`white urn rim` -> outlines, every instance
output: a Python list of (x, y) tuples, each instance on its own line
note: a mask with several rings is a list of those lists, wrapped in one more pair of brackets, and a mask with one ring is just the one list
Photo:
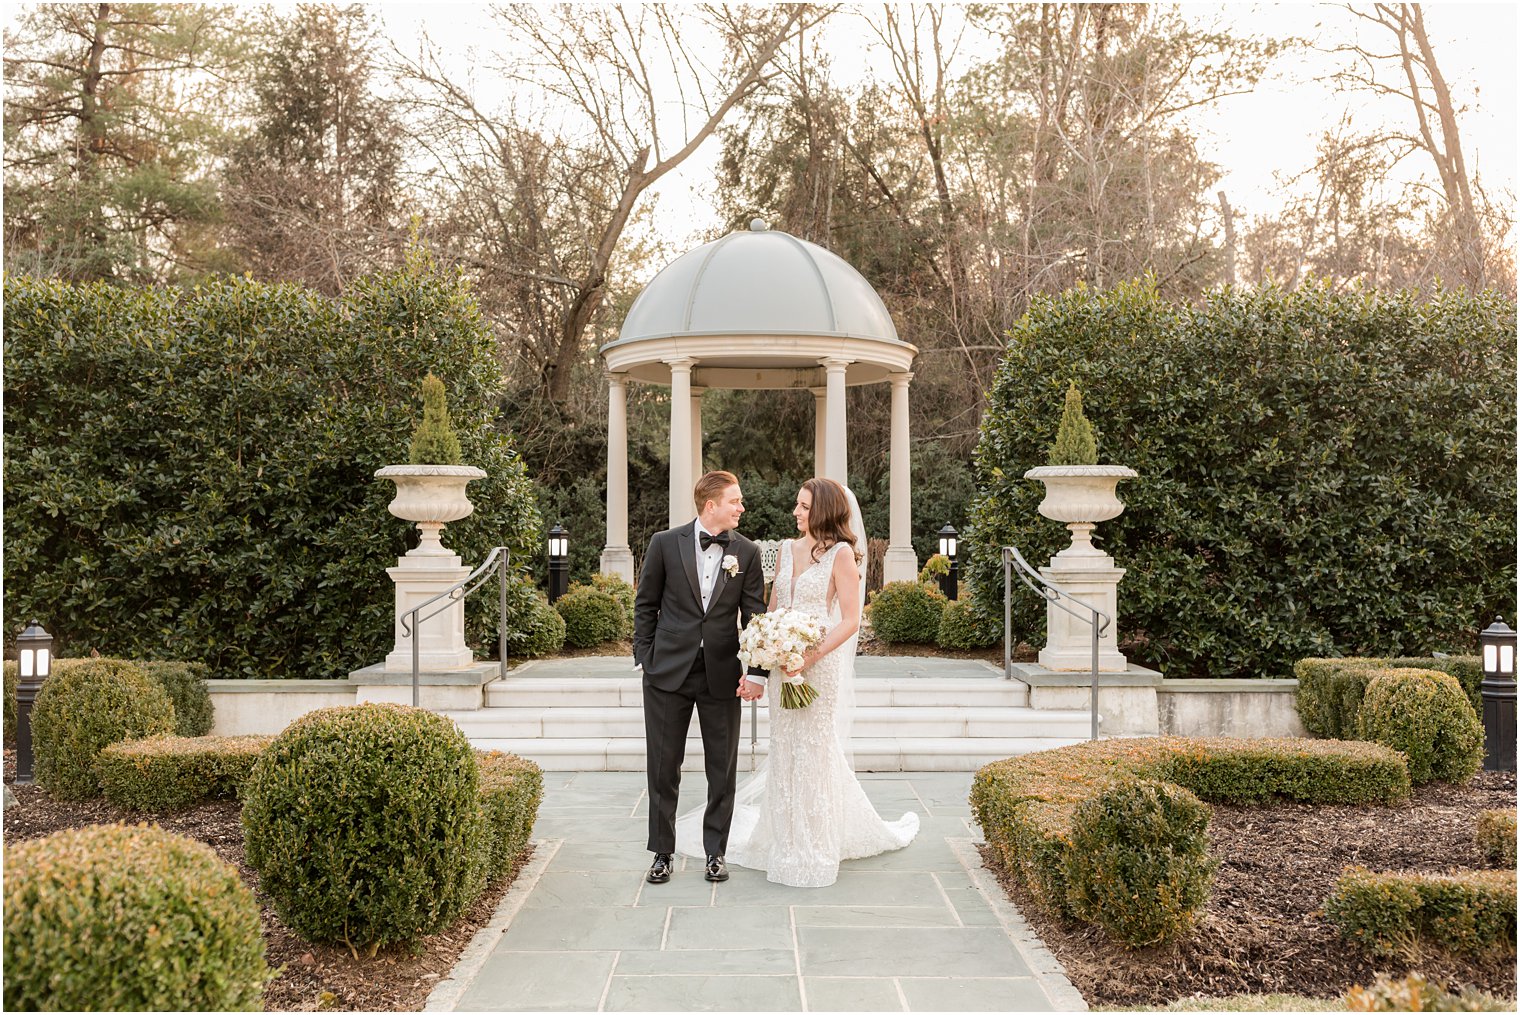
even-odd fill
[(1030, 469), (1024, 473), (1024, 478), (1034, 480), (1042, 480), (1054, 478), (1070, 478), (1087, 477), (1125, 479), (1138, 477), (1138, 473), (1132, 468), (1116, 465), (1062, 465), (1060, 466), (1043, 466)]
[(461, 465), (423, 464), (399, 464), (382, 467), (373, 474), (378, 479), (405, 477), (455, 477), (471, 479), (480, 479), (486, 477), (486, 471), (477, 467)]

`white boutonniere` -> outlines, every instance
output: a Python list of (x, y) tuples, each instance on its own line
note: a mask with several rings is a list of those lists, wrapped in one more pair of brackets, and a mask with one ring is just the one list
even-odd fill
[(733, 555), (725, 555), (722, 560), (721, 566), (731, 579), (740, 573), (739, 568), (739, 563), (737, 557)]

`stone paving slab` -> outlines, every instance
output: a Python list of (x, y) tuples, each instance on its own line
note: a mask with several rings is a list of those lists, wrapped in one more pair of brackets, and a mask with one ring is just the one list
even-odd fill
[[(975, 844), (981, 836), (966, 816), (971, 773), (884, 773), (861, 776), (869, 798), (890, 818), (912, 808), (922, 817), (919, 837), (903, 851), (843, 864), (837, 883), (822, 889), (796, 889), (770, 884), (760, 872), (733, 867), (728, 883), (706, 883), (698, 861), (681, 857), (670, 884), (647, 885), (642, 773), (547, 773), (532, 859), (450, 975), (429, 997), (428, 1011), (937, 1011), (1086, 1010), (1086, 1004), (981, 863)], [(697, 805), (706, 792), (700, 774), (687, 774), (681, 809)]]

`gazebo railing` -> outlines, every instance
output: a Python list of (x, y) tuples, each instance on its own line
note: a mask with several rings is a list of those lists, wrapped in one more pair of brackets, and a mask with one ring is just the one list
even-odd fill
[[(499, 546), (492, 549), (485, 561), (469, 575), (448, 589), (430, 598), (401, 616), (402, 633), (411, 641), (411, 670), (412, 706), (420, 706), (420, 623), (443, 612), (455, 603), (462, 601), (484, 584), (493, 571), (499, 575), (499, 615), (498, 634), (501, 678), (506, 678), (508, 664), (507, 639), (507, 592), (510, 567), (510, 551), (505, 547)], [(424, 610), (441, 600), (443, 604), (425, 616), (418, 616)]]
[[(1091, 691), (1090, 695), (1091, 739), (1098, 740), (1099, 715), (1098, 710), (1100, 638), (1112, 622), (1112, 618), (1104, 612), (1076, 598), (1070, 593), (1047, 580), (1025, 560), (1016, 547), (1005, 546), (1001, 548), (1004, 579), (1004, 667), (1005, 679), (1012, 679), (1012, 635), (1011, 620), (1012, 578), (1015, 573), (1026, 585), (1043, 599), (1091, 626)], [(1073, 605), (1086, 612), (1079, 612)]]

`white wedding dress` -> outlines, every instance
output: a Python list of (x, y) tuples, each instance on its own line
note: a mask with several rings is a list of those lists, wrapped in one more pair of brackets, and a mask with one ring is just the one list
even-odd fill
[[(840, 861), (866, 857), (907, 846), (919, 829), (918, 814), (910, 812), (890, 823), (877, 814), (855, 774), (845, 750), (857, 638), (852, 638), (803, 673), (819, 695), (807, 708), (785, 709), (779, 703), (781, 673), (773, 675), (766, 698), (770, 719), (770, 747), (765, 764), (740, 789), (725, 856), (730, 864), (767, 872), (767, 881), (795, 887), (823, 887), (836, 882)], [(792, 540), (784, 541), (776, 571), (776, 606), (797, 609), (824, 618), (830, 626), (839, 622), (838, 604), (828, 601), (835, 555), (846, 550), (846, 544), (837, 544), (800, 572), (793, 583)], [(702, 857), (700, 808), (677, 822), (677, 849), (684, 854)]]

